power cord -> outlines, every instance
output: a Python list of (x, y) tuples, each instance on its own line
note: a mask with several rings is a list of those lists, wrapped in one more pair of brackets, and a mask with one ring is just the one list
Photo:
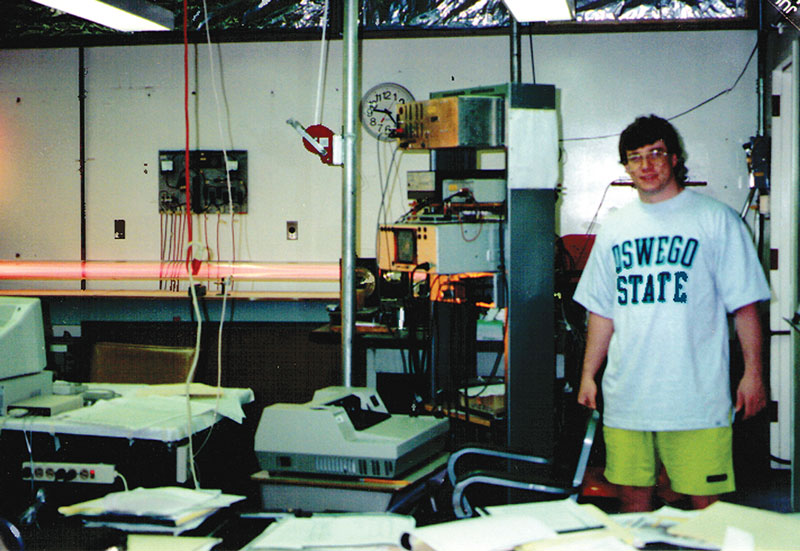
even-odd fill
[(126, 479), (122, 474), (115, 470), (115, 479), (118, 478), (123, 482), (124, 491), (128, 493), (129, 489), (128, 484)]

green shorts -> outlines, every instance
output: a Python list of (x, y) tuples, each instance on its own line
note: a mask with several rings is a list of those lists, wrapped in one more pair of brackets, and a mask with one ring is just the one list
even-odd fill
[(664, 464), (673, 491), (684, 494), (698, 496), (723, 494), (735, 490), (732, 453), (732, 427), (679, 431), (646, 432), (604, 427), (604, 435), (606, 446), (606, 478), (614, 484), (632, 486), (655, 486), (659, 464)]

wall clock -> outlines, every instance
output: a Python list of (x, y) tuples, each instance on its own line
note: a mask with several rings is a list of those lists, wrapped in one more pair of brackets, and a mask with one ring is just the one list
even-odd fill
[(397, 127), (397, 106), (415, 101), (413, 95), (404, 87), (398, 84), (388, 82), (375, 85), (366, 92), (361, 100), (360, 117), (365, 130), (374, 137), (383, 141), (389, 141), (393, 139), (390, 135)]

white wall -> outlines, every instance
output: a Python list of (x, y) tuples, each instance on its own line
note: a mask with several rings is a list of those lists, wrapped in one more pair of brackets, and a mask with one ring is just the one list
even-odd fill
[(0, 52), (0, 247), (2, 259), (41, 260), (59, 260), (76, 258), (80, 250), (80, 210), (78, 157), (77, 56), (73, 50), (39, 50), (22, 52)]
[[(316, 42), (222, 44), (213, 48), (214, 79), (212, 84), (208, 46), (191, 47), (191, 147), (248, 149), (249, 156), (249, 213), (235, 222), (238, 261), (336, 261), (340, 258), (341, 168), (326, 166), (302, 147), (298, 133), (284, 122), (292, 116), (307, 125), (313, 123), (320, 47)], [(537, 82), (558, 86), (564, 157), (564, 193), (559, 209), (560, 233), (585, 233), (608, 183), (625, 175), (617, 160), (615, 138), (572, 141), (576, 138), (615, 134), (640, 114), (674, 115), (733, 85), (757, 39), (753, 31), (710, 31), (706, 32), (548, 35), (533, 37)], [(159, 149), (183, 149), (183, 51), (180, 45), (86, 48), (87, 257), (91, 260), (158, 260), (160, 249), (157, 161)], [(0, 259), (43, 260), (79, 259), (79, 216), (77, 50), (0, 50)], [(363, 40), (361, 44), (361, 91), (379, 82), (392, 81), (405, 85), (419, 100), (436, 91), (507, 82), (509, 73), (508, 37)], [(706, 192), (740, 209), (747, 193), (747, 178), (742, 144), (756, 131), (755, 59), (734, 91), (674, 122), (686, 141), (690, 178), (709, 181)], [(392, 157), (391, 148), (361, 132), (359, 162), (359, 256), (372, 257), (381, 188)], [(343, 94), (341, 41), (330, 43), (322, 123), (341, 132)], [(389, 221), (406, 211), (405, 171), (428, 168), (427, 153), (398, 153), (390, 179)], [(608, 193), (598, 218), (633, 197), (630, 188), (612, 188)], [(231, 258), (228, 221), (222, 218), (220, 259)], [(89, 288), (152, 287), (156, 284), (97, 282)], [(127, 239), (113, 239), (113, 220), (126, 219)], [(285, 221), (299, 221), (299, 240), (286, 240)], [(529, 50), (524, 39), (523, 81), (531, 82)], [(216, 251), (216, 219), (209, 219), (211, 248)], [(202, 236), (203, 220), (196, 221), (194, 231)], [(219, 95), (220, 122), (213, 84)], [(303, 288), (330, 288), (313, 283)]]

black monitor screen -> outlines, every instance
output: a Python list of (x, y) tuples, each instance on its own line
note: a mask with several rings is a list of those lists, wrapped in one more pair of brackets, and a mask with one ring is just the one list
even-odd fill
[(416, 236), (413, 229), (400, 229), (395, 230), (396, 246), (396, 260), (398, 263), (411, 264), (415, 264), (416, 254)]

